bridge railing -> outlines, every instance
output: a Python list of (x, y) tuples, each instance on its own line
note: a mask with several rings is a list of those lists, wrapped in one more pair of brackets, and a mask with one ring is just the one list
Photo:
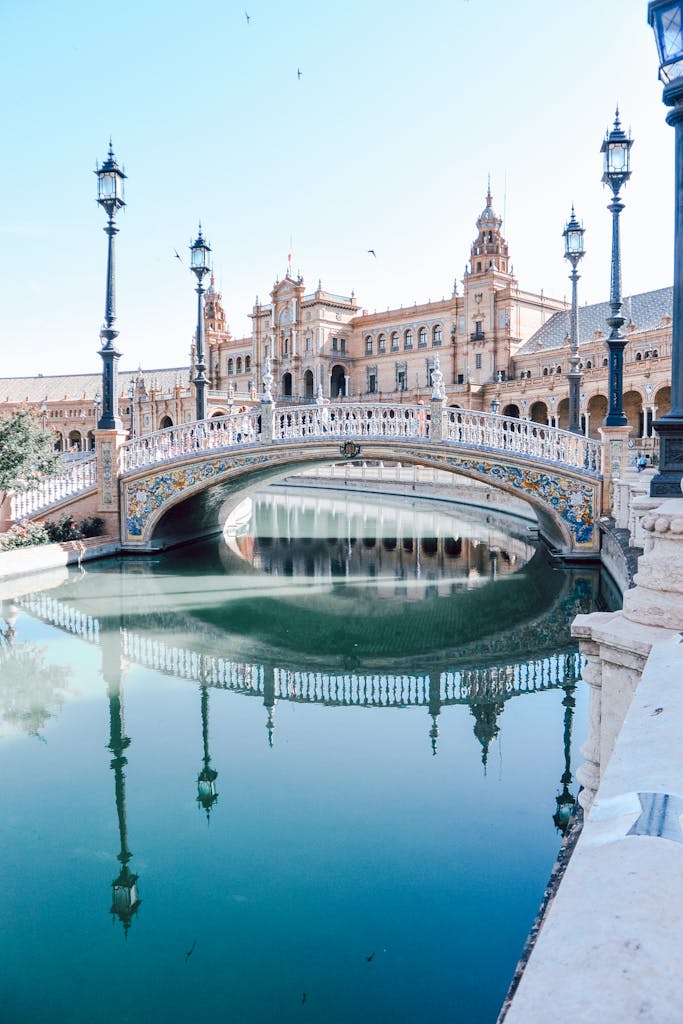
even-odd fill
[(602, 446), (601, 442), (567, 431), (526, 420), (489, 413), (458, 409), (448, 409), (444, 439), (455, 443), (488, 448), (560, 463), (579, 469), (600, 473)]
[(97, 457), (95, 453), (68, 463), (62, 463), (56, 473), (37, 482), (35, 487), (26, 492), (11, 494), (11, 519), (17, 521), (34, 516), (65, 499), (84, 492), (96, 486), (97, 482)]
[(170, 427), (133, 439), (120, 448), (120, 459), (121, 473), (154, 463), (200, 451), (252, 443), (259, 438), (261, 427), (261, 413), (253, 411), (230, 414), (184, 425)]
[[(384, 438), (429, 439), (431, 435), (431, 406), (425, 404), (333, 403), (322, 405), (268, 406), (164, 429), (131, 440), (120, 448), (121, 473), (192, 453), (259, 442), (264, 437), (270, 438), (270, 431), (262, 432), (264, 416), (273, 416), (272, 442), (312, 438)], [(601, 442), (554, 427), (491, 413), (446, 408), (444, 417), (443, 442), (531, 457), (598, 474), (601, 470)]]
[(316, 407), (306, 406), (275, 410), (273, 440), (285, 440), (303, 437), (386, 437), (427, 438), (429, 434), (429, 422), (428, 411), (425, 406), (415, 405), (388, 406), (380, 404), (357, 403), (332, 403)]

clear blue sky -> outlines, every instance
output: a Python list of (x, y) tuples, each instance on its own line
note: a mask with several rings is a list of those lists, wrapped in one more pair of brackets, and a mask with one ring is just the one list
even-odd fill
[(573, 203), (587, 230), (579, 301), (599, 301), (608, 298), (611, 223), (599, 149), (617, 103), (635, 139), (622, 219), (623, 294), (671, 284), (673, 268), (673, 130), (665, 124), (655, 47), (644, 0), (427, 0), (350, 0), (336, 5), (304, 0), (271, 0), (89, 4), (76, 0), (0, 0), (0, 81), (4, 100), (0, 144), (0, 375), (100, 371), (98, 332), (103, 318), (106, 252), (105, 215), (96, 203), (95, 161), (105, 159), (110, 136), (127, 174), (127, 208), (118, 218), (117, 254), (120, 369), (186, 364), (196, 316), (195, 280), (187, 268), (187, 247), (200, 219), (213, 250), (216, 275), (234, 335), (249, 333), (248, 315), (256, 294), (266, 301), (273, 283), (285, 270), (291, 237), (294, 271), (300, 270), (307, 285), (355, 295), (369, 311), (447, 296), (463, 272), (489, 175), (520, 287), (562, 298), (570, 289), (561, 233)]

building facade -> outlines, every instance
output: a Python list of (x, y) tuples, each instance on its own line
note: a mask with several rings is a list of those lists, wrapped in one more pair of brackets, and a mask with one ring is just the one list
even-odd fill
[[(283, 279), (275, 282), (266, 303), (256, 299), (250, 314), (252, 329), (249, 337), (235, 338), (230, 332), (222, 297), (212, 278), (204, 300), (209, 415), (220, 415), (261, 400), (267, 365), (274, 377), (273, 395), (277, 404), (318, 400), (420, 402), (431, 398), (433, 369), (439, 364), (449, 406), (489, 411), (494, 401), (503, 414), (566, 428), (568, 424), (568, 390), (570, 310), (565, 302), (521, 289), (513, 273), (507, 242), (489, 189), (482, 209), (459, 293), (457, 281), (448, 299), (369, 314), (352, 295), (346, 296), (323, 289), (320, 281), (313, 292), (288, 267)], [(633, 446), (645, 451), (656, 448), (651, 421), (669, 411), (670, 387), (672, 288), (625, 297), (624, 406)], [(101, 377), (96, 374), (0, 378), (0, 412), (30, 406), (54, 435), (55, 447), (63, 451), (92, 449), (99, 412)], [(135, 435), (194, 420), (195, 341), (190, 350), (190, 366), (119, 372), (119, 412), (125, 427)], [(579, 337), (582, 426), (589, 435), (596, 438), (607, 413), (608, 333), (609, 303), (604, 302), (579, 309)]]

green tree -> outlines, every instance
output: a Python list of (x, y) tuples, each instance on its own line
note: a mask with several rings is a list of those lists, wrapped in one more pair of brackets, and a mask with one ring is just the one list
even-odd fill
[(52, 430), (48, 434), (44, 433), (34, 413), (27, 409), (21, 409), (0, 418), (0, 493), (2, 497), (0, 503), (4, 503), (9, 491), (21, 492), (29, 490), (36, 485), (39, 478), (53, 474), (59, 463), (59, 455), (52, 449)]

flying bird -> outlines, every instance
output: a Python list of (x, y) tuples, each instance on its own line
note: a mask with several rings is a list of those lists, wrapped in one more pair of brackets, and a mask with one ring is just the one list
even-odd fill
[(370, 249), (366, 251), (370, 254), (372, 254), (376, 259), (376, 253), (374, 249)]
[(297, 69), (297, 77), (300, 81), (300, 79), (302, 76), (302, 71), (299, 69)]
[(177, 250), (174, 250), (175, 258), (177, 258), (181, 263), (182, 264), (183, 263), (182, 259), (178, 253)]
[(375, 954), (374, 950), (370, 955), (366, 956), (366, 958), (367, 962), (371, 962), (373, 959), (375, 955)]
[(195, 938), (192, 945), (188, 951), (186, 952), (185, 957), (186, 962), (195, 950), (197, 940)]
[(245, 12), (244, 12), (247, 24), (251, 23), (250, 22), (250, 17), (247, 11), (245, 9)]

